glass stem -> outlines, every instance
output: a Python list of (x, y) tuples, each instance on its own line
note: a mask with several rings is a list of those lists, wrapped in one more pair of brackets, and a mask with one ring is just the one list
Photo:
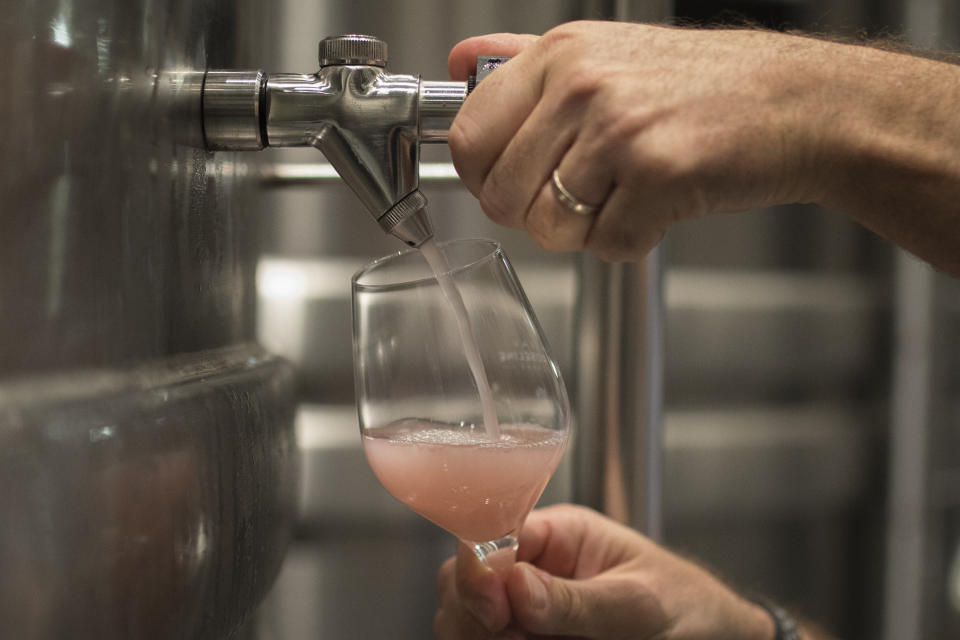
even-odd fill
[(472, 550), (474, 554), (484, 566), (499, 574), (506, 574), (515, 563), (518, 543), (515, 531), (511, 534), (498, 539), (479, 543), (467, 542), (462, 543)]

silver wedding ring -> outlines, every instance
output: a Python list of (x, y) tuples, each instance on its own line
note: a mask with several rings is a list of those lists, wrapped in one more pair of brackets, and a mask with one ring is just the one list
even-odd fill
[(552, 176), (552, 185), (554, 194), (557, 200), (569, 211), (574, 214), (587, 216), (595, 214), (599, 210), (600, 206), (586, 203), (577, 198), (568, 191), (562, 184), (559, 177), (558, 169), (554, 169)]

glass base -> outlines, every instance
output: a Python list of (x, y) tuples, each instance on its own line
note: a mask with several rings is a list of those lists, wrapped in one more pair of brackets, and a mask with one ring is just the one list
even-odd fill
[(498, 539), (479, 543), (467, 542), (467, 546), (471, 548), (480, 561), (485, 565), (498, 572), (508, 571), (515, 562), (518, 545), (518, 538), (514, 535), (509, 535)]

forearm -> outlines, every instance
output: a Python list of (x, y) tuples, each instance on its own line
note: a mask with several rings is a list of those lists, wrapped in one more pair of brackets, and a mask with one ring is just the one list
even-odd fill
[(960, 66), (864, 47), (854, 47), (825, 43), (843, 50), (842, 63), (826, 71), (829, 83), (818, 98), (823, 107), (818, 115), (822, 133), (817, 161), (822, 174), (823, 190), (818, 200), (827, 207), (846, 213), (857, 221), (955, 277), (960, 277)]

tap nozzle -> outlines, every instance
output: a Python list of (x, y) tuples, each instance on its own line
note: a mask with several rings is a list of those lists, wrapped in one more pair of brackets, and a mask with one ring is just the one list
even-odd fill
[(433, 236), (433, 228), (426, 211), (427, 199), (418, 189), (410, 193), (399, 202), (377, 221), (384, 231), (398, 238), (411, 247), (418, 247)]

